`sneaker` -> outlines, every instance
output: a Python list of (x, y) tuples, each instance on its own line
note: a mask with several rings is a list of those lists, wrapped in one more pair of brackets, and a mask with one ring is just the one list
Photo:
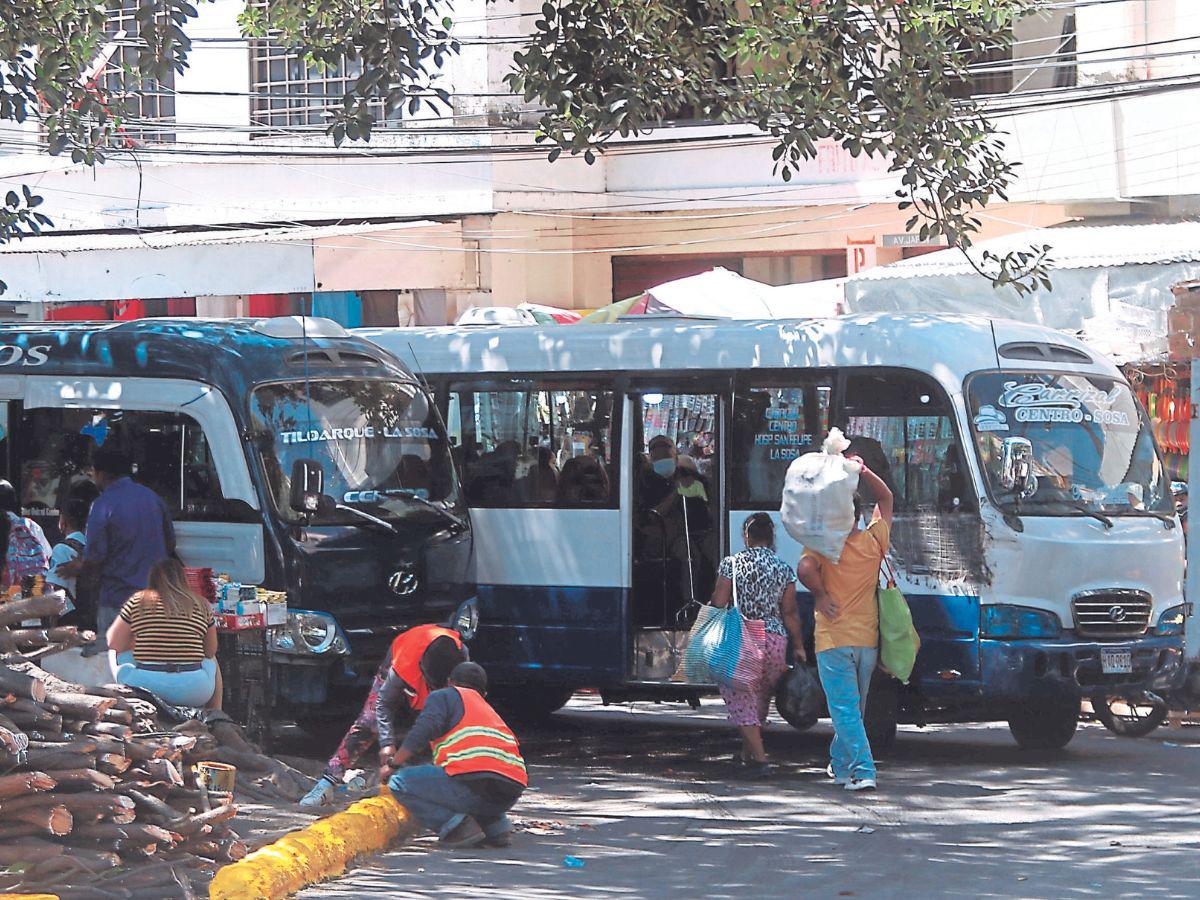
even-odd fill
[(828, 778), (832, 780), (835, 785), (844, 786), (851, 780), (847, 777), (837, 776), (834, 772), (832, 764), (828, 764), (825, 771)]
[(299, 806), (308, 809), (317, 809), (330, 803), (336, 790), (336, 786), (324, 778), (320, 778), (311, 790), (300, 799)]
[(467, 849), (479, 846), (487, 839), (485, 834), (474, 818), (468, 816), (446, 835), (440, 839), (439, 845), (447, 849)]
[(363, 776), (359, 775), (352, 778), (341, 787), (341, 791), (346, 794), (354, 795), (365, 792), (368, 788), (368, 784), (366, 780)]
[(512, 831), (506, 831), (493, 836), (487, 837), (483, 843), (484, 846), (492, 848), (509, 848), (512, 844)]
[(849, 791), (858, 791), (875, 790), (877, 786), (875, 778), (851, 778), (845, 784), (845, 789)]

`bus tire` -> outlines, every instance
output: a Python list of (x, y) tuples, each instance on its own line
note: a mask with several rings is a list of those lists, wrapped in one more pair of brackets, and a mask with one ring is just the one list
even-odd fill
[[(1111, 732), (1119, 737), (1138, 738), (1146, 736), (1163, 724), (1168, 716), (1168, 708), (1165, 703), (1157, 700), (1147, 700), (1134, 703), (1121, 698), (1096, 695), (1091, 701), (1097, 719)], [(1112, 707), (1114, 701), (1127, 705), (1127, 713), (1115, 713)]]
[(550, 686), (497, 686), (489, 692), (488, 699), (495, 704), (501, 713), (518, 721), (537, 721), (544, 720), (567, 704), (575, 692), (573, 688)]
[(868, 695), (864, 720), (864, 725), (873, 755), (882, 755), (887, 753), (895, 746), (899, 713), (899, 698), (898, 681), (877, 668), (874, 673)]
[(1027, 705), (1011, 712), (1008, 722), (1010, 730), (1019, 747), (1024, 750), (1061, 750), (1069, 744), (1077, 730), (1080, 710), (1078, 704), (1041, 702)]

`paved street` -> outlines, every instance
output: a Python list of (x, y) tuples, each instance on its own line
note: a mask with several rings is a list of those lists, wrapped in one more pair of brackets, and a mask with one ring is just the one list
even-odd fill
[[(303, 898), (396, 896), (549, 898), (554, 897), (895, 897), (964, 895), (1041, 897), (1114, 896), (1193, 897), (1200, 893), (1200, 729), (1161, 729), (1145, 740), (1116, 739), (1097, 725), (1085, 726), (1065, 754), (1039, 757), (1018, 750), (1003, 725), (902, 731), (896, 750), (881, 764), (881, 790), (873, 796), (851, 795), (828, 784), (822, 770), (829, 731), (824, 724), (803, 735), (778, 725), (767, 736), (780, 772), (772, 782), (737, 782), (727, 777), (734, 739), (721, 721), (722, 707), (710, 701), (697, 713), (646, 704), (606, 708), (581, 697), (550, 723), (523, 735), (534, 785), (517, 809), (519, 833), (511, 851), (442, 852), (427, 838), (376, 859), (337, 882), (305, 892)], [(568, 854), (584, 861), (583, 869), (563, 866)]]

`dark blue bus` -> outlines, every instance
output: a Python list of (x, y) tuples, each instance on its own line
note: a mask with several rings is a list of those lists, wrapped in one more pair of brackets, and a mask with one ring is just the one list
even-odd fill
[(320, 714), (369, 679), (395, 632), (412, 623), (445, 620), (474, 596), (472, 535), (439, 415), (412, 374), (386, 352), (323, 319), (282, 318), (258, 320), (146, 320), (116, 324), (0, 326), (0, 473), (18, 487), (24, 512), (55, 536), (59, 506), (88, 474), (91, 454), (100, 446), (117, 447), (133, 458), (136, 479), (156, 490), (174, 515), (180, 556), (187, 565), (228, 573), (233, 580), (289, 593), (288, 624), (272, 638), (277, 712), (302, 718)]

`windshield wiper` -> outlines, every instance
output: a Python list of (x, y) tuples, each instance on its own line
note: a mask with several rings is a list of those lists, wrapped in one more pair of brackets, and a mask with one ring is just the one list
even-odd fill
[[(353, 507), (340, 503), (336, 503), (335, 507), (337, 510), (349, 513), (365, 522), (382, 529), (393, 535), (399, 534), (395, 526), (385, 520)], [(351, 524), (360, 524), (356, 522)]]
[(1064, 499), (1060, 500), (1047, 501), (1050, 503), (1061, 503), (1066, 506), (1076, 510), (1100, 522), (1105, 526), (1106, 530), (1114, 528), (1114, 521), (1108, 516), (1089, 507), (1081, 501)]
[(414, 502), (437, 513), (450, 522), (458, 531), (467, 531), (467, 524), (448, 510), (438, 505), (432, 501), (415, 493), (396, 491), (388, 497), (397, 497)]
[(1174, 515), (1163, 512), (1157, 512), (1150, 510), (1144, 510), (1131, 508), (1117, 513), (1120, 516), (1145, 517), (1156, 518), (1163, 522), (1167, 530), (1171, 530), (1175, 528), (1176, 524), (1176, 519)]

